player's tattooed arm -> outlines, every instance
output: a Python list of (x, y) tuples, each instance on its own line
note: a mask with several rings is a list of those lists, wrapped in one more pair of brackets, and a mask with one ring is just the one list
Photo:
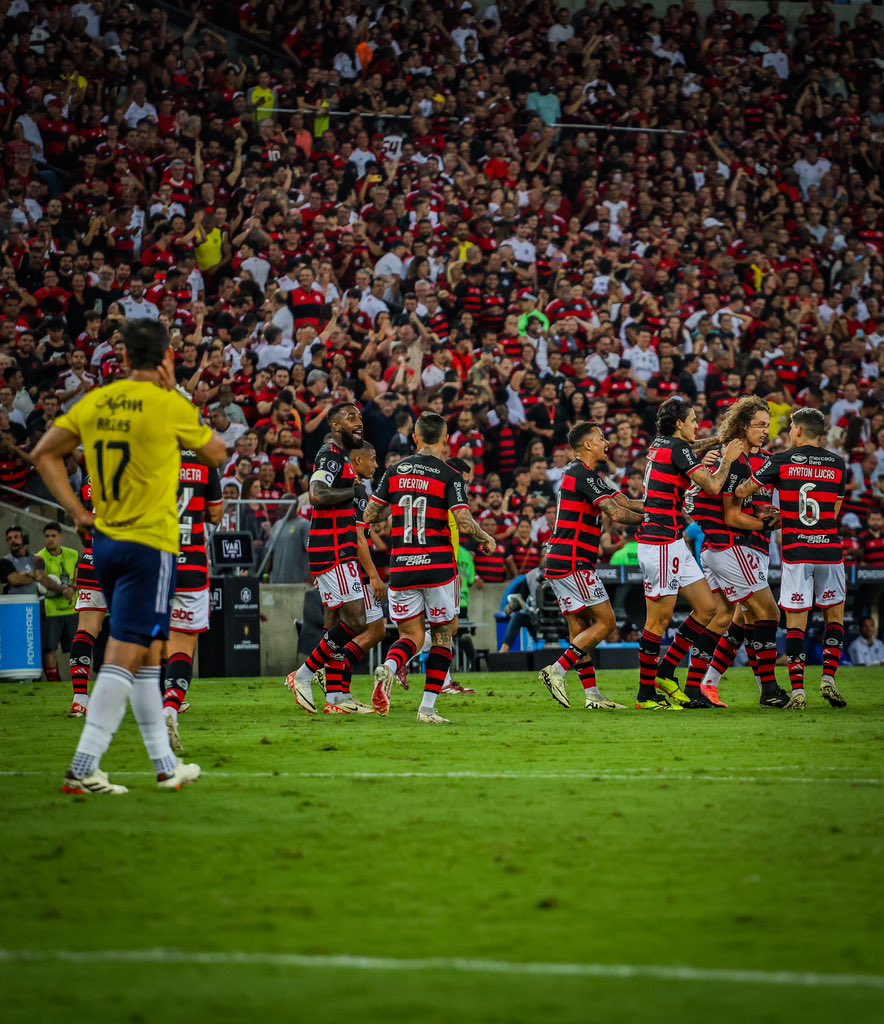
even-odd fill
[(716, 446), (722, 444), (717, 436), (714, 435), (710, 437), (698, 439), (692, 442), (691, 443), (691, 448), (697, 453), (704, 452)]
[(474, 518), (467, 508), (459, 508), (454, 513), (461, 536), (475, 538), (486, 553), (491, 554), (496, 550), (497, 544), (496, 540), (486, 532)]
[(611, 496), (620, 506), (644, 516), (644, 502), (637, 500), (628, 498), (624, 493), (620, 492)]
[(742, 440), (734, 439), (724, 449), (718, 469), (713, 473), (705, 465), (693, 472), (691, 476), (691, 482), (697, 485), (708, 494), (719, 495), (727, 482), (731, 464), (739, 457), (743, 450)]
[(598, 507), (613, 521), (625, 524), (636, 525), (643, 521), (643, 512), (636, 511), (623, 505), (613, 495), (598, 502)]
[(739, 484), (734, 491), (734, 496), (738, 499), (743, 500), (753, 494), (761, 488), (762, 484), (755, 482), (752, 478)]
[(382, 522), (391, 515), (392, 506), (372, 499), (370, 499), (364, 513), (364, 521), (368, 524), (374, 524)]
[(329, 506), (352, 500), (354, 496), (354, 487), (333, 487), (318, 475), (311, 478), (309, 492), (311, 505), (321, 507)]

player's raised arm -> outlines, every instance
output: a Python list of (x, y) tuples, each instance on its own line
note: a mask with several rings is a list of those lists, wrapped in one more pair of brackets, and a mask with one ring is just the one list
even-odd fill
[(87, 511), (71, 487), (65, 462), (66, 457), (72, 454), (81, 442), (79, 436), (64, 428), (52, 426), (42, 437), (33, 454), (33, 460), (38, 472), (52, 495), (71, 517), (78, 532), (90, 530), (95, 520), (94, 514)]
[(720, 463), (716, 472), (711, 472), (707, 467), (702, 465), (691, 472), (690, 477), (692, 483), (694, 483), (707, 493), (713, 495), (720, 494), (727, 481), (730, 468), (732, 463), (739, 458), (743, 450), (742, 440), (734, 439), (724, 449)]
[(733, 494), (723, 495), (723, 512), (726, 525), (735, 529), (750, 531), (758, 531), (766, 529), (768, 524), (765, 520), (745, 512), (741, 509), (742, 501)]

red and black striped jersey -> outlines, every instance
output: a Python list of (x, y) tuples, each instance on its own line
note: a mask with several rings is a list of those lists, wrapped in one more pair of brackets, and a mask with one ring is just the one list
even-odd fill
[[(364, 484), (357, 482), (354, 487), (355, 521), (355, 527), (358, 535), (359, 529), (363, 530), (370, 552), (372, 547), (370, 534), (372, 529), (364, 520), (364, 514), (369, 502), (369, 497)], [(359, 566), (361, 579), (366, 586), (368, 583), (368, 576), (360, 562)]]
[(701, 463), (688, 442), (672, 437), (656, 437), (648, 451), (644, 482), (644, 495), (645, 509), (643, 521), (638, 528), (635, 539), (640, 543), (653, 544), (669, 544), (681, 537), (683, 528), (682, 513), (686, 491), (690, 485), (690, 477), (701, 467)]
[[(83, 550), (76, 571), (76, 589), (100, 591), (101, 587), (94, 568), (93, 555), (93, 539), (91, 534), (86, 534), (83, 540)], [(94, 511), (94, 506), (92, 502), (92, 490), (91, 481), (88, 475), (84, 475), (79, 494), (80, 499), (87, 511)]]
[(513, 559), (517, 574), (524, 574), (540, 566), (541, 554), (539, 545), (532, 541), (526, 544), (514, 539), (509, 544), (508, 556)]
[[(774, 491), (772, 487), (764, 487), (744, 502), (744, 509), (748, 514), (757, 515), (760, 507), (773, 505)], [(765, 554), (769, 554), (772, 530), (767, 529), (760, 531), (755, 531), (749, 534), (749, 544), (753, 549)], [(748, 457), (749, 473), (740, 479), (747, 479), (770, 459), (772, 453), (766, 449), (761, 449), (750, 453)], [(743, 465), (744, 455), (738, 464)]]
[(506, 549), (502, 544), (498, 544), (494, 552), (489, 554), (480, 548), (476, 547), (472, 549), (473, 556), (476, 573), (485, 583), (500, 583), (506, 580)]
[(390, 570), (390, 586), (395, 589), (424, 589), (447, 584), (454, 579), (457, 569), (448, 516), (448, 512), (469, 507), (466, 485), (461, 475), (441, 460), (429, 455), (416, 455), (404, 459), (386, 472), (370, 500), (392, 506), (392, 528)]
[(836, 510), (845, 494), (847, 466), (841, 457), (821, 447), (805, 445), (773, 456), (759, 469), (753, 472), (752, 481), (772, 486), (779, 491), (783, 536), (783, 562), (791, 564), (836, 564), (843, 561), (843, 551), (838, 530)]
[(876, 535), (869, 530), (860, 535), (860, 540), (862, 547), (862, 561), (867, 566), (884, 568), (884, 532)]
[(600, 514), (599, 503), (618, 492), (582, 461), (578, 460), (568, 466), (563, 476), (558, 496), (556, 517), (545, 560), (545, 573), (548, 578), (562, 578), (579, 570), (593, 568), (598, 560), (600, 532)]
[[(357, 559), (356, 510), (354, 497), (333, 505), (313, 507), (308, 542), (308, 560), (311, 574), (320, 575), (345, 562)], [(311, 481), (318, 478), (332, 488), (341, 488), (354, 484), (355, 474), (346, 453), (332, 442), (321, 447), (316, 457)]]
[(684, 510), (703, 531), (703, 549), (722, 550), (732, 548), (736, 542), (736, 533), (725, 523), (723, 492), (716, 495), (709, 494), (697, 485), (692, 485), (686, 492), (684, 502)]
[(221, 486), (218, 471), (201, 463), (194, 450), (182, 450), (178, 497), (178, 509), (180, 540), (180, 551), (177, 561), (176, 592), (198, 592), (208, 588), (208, 561), (206, 548), (205, 525), (206, 512), (209, 505), (219, 504), (221, 500)]

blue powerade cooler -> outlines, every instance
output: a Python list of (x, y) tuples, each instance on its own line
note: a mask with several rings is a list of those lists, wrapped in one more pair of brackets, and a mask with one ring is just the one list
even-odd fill
[(38, 681), (42, 677), (41, 629), (39, 599), (34, 595), (12, 595), (0, 597), (0, 681)]

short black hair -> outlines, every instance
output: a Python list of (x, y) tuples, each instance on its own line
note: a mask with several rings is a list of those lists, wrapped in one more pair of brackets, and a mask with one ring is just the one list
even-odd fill
[(569, 432), (567, 439), (568, 445), (576, 451), (586, 438), (594, 429), (601, 429), (598, 425), (592, 422), (583, 421), (576, 424)]
[(693, 407), (689, 400), (680, 396), (675, 396), (665, 401), (659, 408), (656, 419), (656, 431), (659, 436), (673, 436), (679, 421), (685, 422)]
[(48, 532), (52, 531), (60, 533), (62, 532), (62, 527), (58, 521), (50, 521), (44, 526), (43, 531), (44, 536)]
[(445, 434), (447, 427), (445, 419), (440, 414), (429, 412), (424, 412), (419, 417), (415, 426), (415, 432), (429, 445), (434, 445), (438, 443)]
[(169, 346), (169, 335), (165, 326), (158, 322), (145, 319), (130, 320), (124, 322), (121, 331), (126, 349), (129, 365), (132, 370), (155, 370), (162, 364)]
[(820, 410), (809, 408), (802, 408), (792, 415), (791, 419), (793, 423), (801, 427), (810, 437), (817, 438), (821, 436), (825, 431), (825, 416)]
[(328, 422), (330, 424), (342, 417), (347, 409), (352, 408), (359, 408), (352, 402), (344, 402), (333, 406), (328, 415)]

